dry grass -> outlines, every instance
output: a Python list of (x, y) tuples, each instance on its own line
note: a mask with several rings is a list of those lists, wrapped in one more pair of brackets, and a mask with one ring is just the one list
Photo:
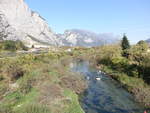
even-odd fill
[(6, 68), (5, 66), (5, 68), (2, 72), (3, 76), (4, 74), (5, 76), (6, 77), (11, 81), (17, 80), (18, 79), (24, 75), (24, 71), (23, 70), (19, 65), (15, 64), (9, 64), (9, 66), (8, 64)]
[(77, 75), (76, 76), (74, 75), (70, 76), (65, 76), (61, 78), (61, 80), (60, 84), (64, 87), (72, 90), (76, 93), (79, 94), (83, 92), (86, 88), (87, 86), (86, 85), (81, 78)]

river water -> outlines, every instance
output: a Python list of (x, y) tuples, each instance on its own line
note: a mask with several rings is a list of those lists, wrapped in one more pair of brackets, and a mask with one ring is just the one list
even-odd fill
[[(137, 103), (136, 103), (131, 95), (125, 90), (115, 81), (111, 78), (103, 73), (90, 66), (88, 61), (77, 61), (71, 64), (72, 69), (74, 72), (78, 72), (82, 74), (88, 82), (88, 87), (86, 91), (84, 93), (80, 100), (81, 105), (85, 113), (143, 113), (144, 111), (142, 107)], [(96, 78), (100, 78), (100, 80), (96, 80)]]

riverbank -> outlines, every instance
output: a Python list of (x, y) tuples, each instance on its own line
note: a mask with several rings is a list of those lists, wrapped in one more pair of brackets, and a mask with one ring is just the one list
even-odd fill
[(101, 70), (106, 73), (106, 74), (110, 76), (114, 79), (118, 81), (121, 85), (123, 87), (134, 96), (136, 102), (140, 103), (140, 104), (145, 106), (145, 107), (149, 109), (150, 107), (150, 86), (145, 83), (142, 79), (129, 76), (124, 73), (116, 72), (118, 71), (114, 70), (110, 67), (105, 65), (101, 65), (101, 66), (96, 67)]
[(84, 113), (84, 112), (80, 106), (78, 99), (78, 94), (82, 93), (86, 87), (85, 81), (84, 80), (80, 75), (76, 77), (77, 73), (73, 73), (71, 72), (68, 64), (71, 62), (71, 58), (67, 53), (63, 52), (55, 52), (49, 51), (48, 53), (44, 53), (36, 55), (34, 54), (30, 54), (8, 58), (6, 58), (0, 59), (0, 113), (56, 113)]
[[(137, 102), (149, 109), (150, 109), (150, 86), (148, 83), (148, 78), (149, 62), (150, 60), (148, 59), (149, 53), (141, 53), (143, 52), (139, 50), (140, 52), (139, 54), (138, 49), (136, 49), (137, 51), (132, 52), (136, 47), (135, 48), (131, 48), (132, 53), (129, 59), (122, 57), (122, 53), (121, 49), (119, 45), (111, 45), (109, 46), (105, 46), (93, 48), (81, 48), (74, 51), (72, 52), (74, 53), (73, 56), (75, 56), (81, 59), (85, 59), (89, 61), (90, 61), (91, 65), (93, 65), (99, 69), (103, 71), (109, 75), (114, 79), (118, 81), (118, 83), (134, 96), (136, 102)], [(141, 58), (143, 59), (141, 60), (140, 61), (140, 65), (136, 60), (132, 59), (136, 57), (140, 59)], [(146, 78), (147, 76), (147, 80)]]
[[(88, 60), (77, 60), (73, 63), (72, 68), (73, 66), (73, 71), (82, 73), (88, 83), (88, 87), (85, 91), (81, 98), (80, 97), (80, 102), (82, 107), (86, 113), (127, 113), (143, 113), (145, 109), (143, 109), (145, 108), (133, 100), (133, 96), (124, 89), (118, 82), (114, 80), (109, 76), (100, 71), (93, 66), (91, 64)], [(99, 78), (101, 79), (96, 79)]]

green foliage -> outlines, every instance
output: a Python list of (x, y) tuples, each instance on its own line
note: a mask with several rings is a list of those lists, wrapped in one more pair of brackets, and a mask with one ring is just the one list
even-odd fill
[(70, 98), (69, 102), (69, 106), (65, 109), (64, 110), (63, 112), (66, 113), (84, 113), (84, 112), (80, 106), (79, 102), (78, 101), (78, 96), (70, 90), (66, 89), (64, 92), (64, 94), (65, 96)]
[(18, 110), (17, 113), (51, 113), (49, 109), (47, 109), (49, 108), (43, 105), (37, 104), (29, 104), (23, 107), (22, 108), (19, 112)]
[(139, 77), (143, 78), (145, 80), (149, 83), (148, 81), (150, 80), (148, 76), (149, 74), (150, 76), (150, 72), (148, 71), (150, 68), (150, 64), (149, 66), (150, 61), (149, 56), (150, 58), (150, 54), (148, 52), (148, 44), (146, 42), (142, 41), (139, 42), (139, 43), (133, 46), (132, 47), (129, 51), (130, 53), (129, 58), (132, 64), (134, 64), (137, 68), (138, 74), (139, 72)]
[(3, 44), (2, 49), (7, 50), (15, 51), (17, 49), (16, 46), (15, 42), (13, 41), (4, 41)]
[(142, 40), (141, 40), (136, 44), (145, 44), (146, 42)]
[(130, 47), (130, 44), (126, 35), (124, 35), (122, 40), (121, 45), (123, 51), (122, 52), (122, 56), (126, 57), (127, 59), (129, 55), (129, 51), (128, 51)]
[(118, 70), (119, 68), (120, 71), (124, 71), (128, 66), (128, 61), (129, 63), (128, 59), (127, 59), (123, 57), (115, 57), (117, 58), (113, 58), (112, 61), (113, 68)]
[[(75, 89), (79, 91), (83, 90), (85, 90), (80, 88), (81, 79), (77, 79), (75, 78), (72, 80), (76, 81), (77, 85), (73, 85), (73, 91), (70, 86), (70, 94), (64, 96), (62, 91), (66, 90), (64, 86), (60, 85), (60, 82), (63, 77), (64, 76), (68, 76), (67, 79), (68, 77), (73, 75), (72, 74), (68, 69), (69, 60), (64, 63), (63, 63), (62, 59), (68, 59), (69, 57), (63, 52), (52, 52), (51, 50), (51, 52), (38, 55), (31, 54), (19, 56), (11, 58), (5, 58), (0, 60), (0, 70), (1, 74), (4, 76), (4, 79), (1, 79), (0, 84), (0, 99), (2, 98), (3, 102), (1, 104), (0, 102), (0, 107), (3, 106), (2, 108), (6, 108), (8, 109), (3, 109), (3, 113), (58, 113), (58, 111), (62, 113), (83, 113), (83, 111), (78, 101), (78, 97), (75, 93), (74, 91)], [(23, 76), (11, 76), (16, 74), (22, 72), (23, 70)], [(66, 102), (68, 98), (72, 98), (70, 102), (64, 103)], [(13, 81), (8, 80), (11, 78), (14, 78)], [(67, 82), (72, 82), (69, 78)], [(39, 104), (34, 104), (36, 103), (41, 103)], [(42, 106), (44, 105), (49, 105), (47, 106)]]
[(123, 51), (124, 50), (129, 49), (130, 48), (130, 44), (126, 35), (124, 35), (122, 41), (121, 46)]
[(22, 50), (28, 50), (28, 48), (20, 41), (15, 41), (8, 40), (0, 42), (0, 49), (3, 50), (11, 51)]
[(129, 76), (142, 78), (148, 83), (150, 83), (150, 70), (150, 53), (148, 51), (148, 44), (143, 41), (140, 41), (140, 42), (135, 45), (134, 45), (127, 49), (127, 48), (122, 51), (124, 53), (123, 57), (121, 54), (121, 50), (116, 46), (104, 46), (100, 48), (100, 50), (99, 54), (97, 58), (97, 63), (100, 64), (106, 65), (111, 67), (111, 69), (113, 69), (119, 72), (123, 72)]

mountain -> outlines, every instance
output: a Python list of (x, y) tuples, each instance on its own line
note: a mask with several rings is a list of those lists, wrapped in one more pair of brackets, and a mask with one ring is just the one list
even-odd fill
[(57, 37), (60, 38), (61, 38), (62, 42), (63, 45), (72, 46), (82, 46), (87, 47), (98, 46), (102, 45), (109, 44), (117, 43), (119, 41), (117, 36), (115, 36), (111, 33), (108, 33), (98, 34), (90, 31), (77, 29), (73, 29), (71, 30), (67, 30), (63, 33), (65, 34), (58, 34)]
[(0, 0), (0, 30), (1, 40), (19, 40), (23, 41), (26, 45), (30, 46), (34, 44), (39, 45), (37, 44), (44, 45), (57, 45), (59, 40), (57, 40), (56, 36), (48, 26), (47, 22), (37, 13), (32, 11), (23, 0)]
[(22, 41), (25, 45), (30, 47), (35, 44), (35, 47), (41, 47), (53, 45), (54, 46), (83, 46), (87, 47), (96, 46), (107, 44), (111, 44), (117, 42), (117, 37), (112, 35), (111, 33), (97, 34), (89, 31), (83, 30), (74, 29), (65, 31), (64, 34), (55, 34), (48, 25), (45, 19), (42, 18), (38, 13), (31, 10), (24, 1), (25, 0), (0, 0), (0, 40), (18, 40)]
[(150, 44), (150, 38), (145, 41)]

